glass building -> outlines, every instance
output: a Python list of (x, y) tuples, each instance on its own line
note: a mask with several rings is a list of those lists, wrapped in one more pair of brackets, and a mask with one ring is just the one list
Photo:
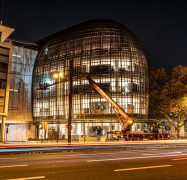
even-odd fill
[[(39, 138), (45, 137), (50, 139), (61, 138), (59, 139), (67, 138), (67, 124), (69, 116), (69, 107), (72, 118), (72, 138), (78, 138), (83, 135), (90, 136), (96, 135), (96, 127), (101, 126), (103, 136), (107, 131), (116, 130), (120, 130), (121, 126), (114, 111), (107, 101), (90, 88), (89, 82), (85, 77), (85, 73), (89, 73), (92, 79), (99, 84), (110, 97), (115, 101), (131, 116), (139, 119), (146, 118), (148, 113), (148, 84), (147, 63), (145, 55), (139, 42), (133, 33), (121, 24), (111, 20), (93, 20), (75, 26), (48, 37), (39, 42), (41, 49), (37, 57), (34, 68), (33, 77), (33, 117), (35, 122), (38, 123)], [(59, 72), (63, 75), (54, 80), (52, 75), (55, 72)], [(43, 122), (47, 122), (46, 133), (41, 130)], [(140, 124), (135, 124), (132, 129), (136, 131), (140, 129)], [(69, 101), (71, 94), (72, 96), (72, 102)]]

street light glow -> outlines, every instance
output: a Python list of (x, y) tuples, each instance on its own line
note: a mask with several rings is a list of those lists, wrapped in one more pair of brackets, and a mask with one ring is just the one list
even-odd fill
[(51, 76), (55, 79), (59, 78), (58, 77), (58, 73), (55, 73)]
[(63, 72), (59, 72), (59, 77), (61, 78), (65, 77), (64, 76)]
[(52, 78), (56, 79), (59, 78), (63, 78), (64, 76), (63, 72), (56, 72), (52, 74)]
[(129, 124), (133, 124), (133, 120), (131, 119), (129, 120), (128, 121)]

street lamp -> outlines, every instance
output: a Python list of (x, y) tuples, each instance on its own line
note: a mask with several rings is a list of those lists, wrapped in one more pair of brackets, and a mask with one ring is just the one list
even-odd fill
[(61, 80), (59, 79), (64, 78), (64, 76), (63, 72), (56, 72), (52, 73), (52, 78), (56, 80), (56, 79)]
[[(69, 106), (68, 121), (68, 144), (71, 144), (71, 129), (72, 113), (72, 92), (73, 78), (73, 74), (72, 76), (73, 70), (73, 62), (74, 61), (70, 60), (69, 78), (69, 99), (68, 97), (69, 101)], [(59, 81), (55, 84), (59, 83), (59, 86), (60, 87), (61, 78), (64, 78), (65, 80), (65, 75), (61, 72), (55, 72), (52, 74), (52, 78), (57, 80)], [(60, 92), (60, 88), (59, 88), (59, 92)], [(56, 101), (57, 102), (57, 98)], [(55, 104), (57, 105), (57, 103)]]
[[(60, 99), (58, 100), (58, 90), (59, 89), (59, 98), (60, 98), (61, 92), (61, 79), (65, 78), (64, 77), (64, 76), (63, 72), (56, 72), (52, 73), (52, 78), (57, 81), (56, 84), (56, 118), (58, 114), (58, 118), (57, 133), (57, 143), (59, 140), (60, 127), (59, 116), (59, 103), (57, 102), (60, 101)], [(58, 89), (57, 90), (57, 84), (59, 84), (59, 88)]]
[(73, 74), (72, 76), (73, 70), (73, 62), (74, 61), (70, 60), (70, 64), (69, 75), (69, 109), (68, 124), (68, 144), (71, 144), (71, 128), (72, 114), (72, 97), (73, 89), (72, 91), (73, 79)]

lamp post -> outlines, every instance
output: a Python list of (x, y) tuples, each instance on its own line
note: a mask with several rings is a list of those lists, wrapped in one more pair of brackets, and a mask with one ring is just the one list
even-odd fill
[(72, 80), (73, 66), (73, 62), (74, 61), (70, 60), (70, 64), (69, 75), (69, 109), (68, 124), (68, 144), (71, 144), (71, 128), (72, 114), (72, 84), (73, 84)]
[[(60, 98), (61, 92), (61, 87), (60, 89), (61, 85), (61, 79), (65, 77), (64, 76), (62, 72), (55, 72), (52, 74), (52, 78), (56, 80), (57, 81), (56, 84), (56, 116), (58, 121), (57, 128), (57, 143), (59, 140), (60, 127), (59, 116), (59, 103), (57, 103), (61, 100), (59, 99), (58, 98), (58, 94), (59, 94), (59, 98)], [(57, 83), (59, 86), (59, 87), (57, 90), (58, 85), (57, 87)], [(58, 92), (59, 89), (59, 93)]]
[[(72, 78), (73, 66), (73, 62), (71, 59), (70, 64), (69, 80), (69, 108), (68, 123), (68, 144), (71, 144), (71, 128), (72, 112)], [(60, 94), (60, 83), (62, 78), (64, 78), (64, 74), (61, 72), (56, 72), (52, 74), (52, 78), (59, 81), (56, 82), (59, 84), (59, 96)], [(59, 121), (58, 122), (58, 134), (57, 141), (58, 143), (59, 135)], [(56, 100), (57, 110), (58, 108), (58, 103), (57, 105), (58, 99), (56, 94)], [(57, 90), (57, 85), (56, 88)], [(57, 119), (59, 120), (59, 118)]]

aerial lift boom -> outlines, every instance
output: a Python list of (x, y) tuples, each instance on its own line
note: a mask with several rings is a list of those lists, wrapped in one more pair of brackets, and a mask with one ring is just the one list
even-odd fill
[(131, 127), (133, 123), (133, 119), (129, 117), (125, 111), (113, 100), (112, 99), (109, 95), (107, 95), (101, 87), (94, 81), (92, 79), (90, 76), (91, 75), (87, 75), (86, 77), (88, 80), (90, 84), (92, 89), (93, 89), (99, 94), (111, 105), (115, 112), (118, 118), (122, 125), (122, 129), (124, 132), (129, 131), (130, 131)]

